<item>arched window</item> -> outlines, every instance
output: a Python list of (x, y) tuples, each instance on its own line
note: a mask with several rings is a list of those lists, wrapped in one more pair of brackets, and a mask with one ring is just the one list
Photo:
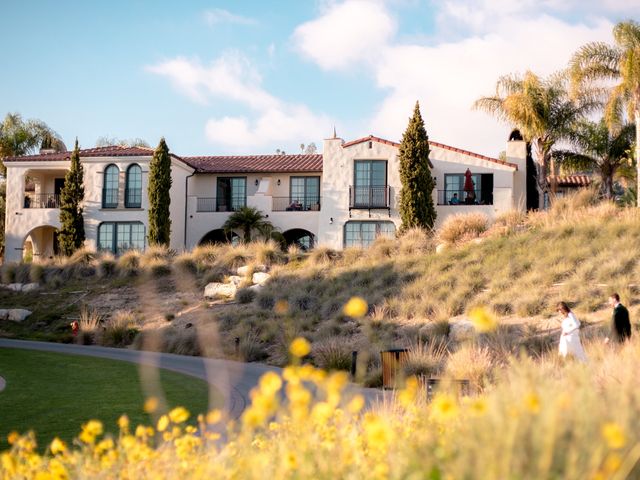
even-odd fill
[(142, 190), (142, 172), (141, 168), (138, 164), (134, 164), (129, 166), (126, 172), (125, 191), (125, 208), (141, 208)]
[(102, 208), (117, 208), (118, 204), (119, 190), (119, 170), (117, 166), (111, 163), (104, 171), (104, 179), (102, 201)]

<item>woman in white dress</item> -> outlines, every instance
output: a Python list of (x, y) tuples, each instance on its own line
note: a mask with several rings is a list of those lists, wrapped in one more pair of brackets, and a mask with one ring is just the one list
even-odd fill
[(586, 355), (580, 340), (580, 322), (565, 302), (560, 302), (557, 307), (557, 311), (562, 315), (561, 334), (559, 345), (559, 354), (563, 357), (572, 356), (583, 363), (587, 361)]

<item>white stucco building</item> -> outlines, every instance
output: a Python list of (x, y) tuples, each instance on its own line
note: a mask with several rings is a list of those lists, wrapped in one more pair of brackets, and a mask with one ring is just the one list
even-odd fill
[[(226, 240), (222, 227), (231, 212), (244, 205), (259, 208), (284, 235), (288, 243), (309, 247), (320, 244), (338, 248), (355, 245), (366, 246), (381, 235), (392, 235), (400, 225), (398, 206), (400, 189), (398, 143), (371, 136), (345, 143), (340, 137), (325, 140), (322, 154), (189, 157), (172, 156), (171, 218), (172, 222), (171, 247), (177, 250), (189, 249), (201, 243)], [(85, 172), (85, 195), (84, 212), (87, 248), (120, 252), (132, 248), (144, 249), (147, 243), (147, 186), (149, 165), (153, 151), (147, 148), (114, 146), (80, 150), (80, 156)], [(430, 141), (430, 159), (436, 184), (433, 194), (439, 221), (455, 213), (478, 211), (490, 217), (511, 209), (526, 209), (526, 144), (521, 140), (508, 141), (504, 161)], [(59, 226), (59, 195), (69, 163), (70, 152), (43, 154), (7, 158), (7, 197), (5, 261), (20, 260), (27, 250), (35, 260), (51, 258), (56, 252), (56, 233)], [(467, 169), (473, 180), (473, 194), (464, 188)]]

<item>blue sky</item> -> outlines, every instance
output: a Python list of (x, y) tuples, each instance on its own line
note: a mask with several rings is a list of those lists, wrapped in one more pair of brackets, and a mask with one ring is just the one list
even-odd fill
[(154, 146), (162, 135), (177, 154), (271, 153), (278, 148), (294, 153), (301, 143), (315, 142), (319, 147), (335, 125), (340, 136), (347, 139), (373, 134), (399, 141), (415, 101), (419, 99), (431, 139), (493, 156), (503, 149), (508, 127), (469, 107), (477, 96), (490, 94), (498, 75), (530, 69), (545, 75), (562, 67), (577, 47), (592, 39), (610, 41), (611, 26), (617, 21), (640, 13), (640, 0), (522, 0), (518, 2), (491, 0), (191, 1), (5, 1), (0, 5), (0, 29), (4, 37), (5, 56), (0, 77), (0, 113), (19, 112), (26, 118), (40, 118), (61, 134), (69, 146), (77, 135), (83, 147), (92, 147), (99, 136), (141, 137)]

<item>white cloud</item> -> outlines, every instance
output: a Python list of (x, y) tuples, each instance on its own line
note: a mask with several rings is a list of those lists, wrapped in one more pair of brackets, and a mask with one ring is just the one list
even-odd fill
[(396, 22), (386, 9), (383, 3), (375, 0), (348, 0), (339, 4), (330, 4), (321, 16), (314, 20), (304, 23), (296, 28), (293, 37), (296, 44), (301, 53), (314, 61), (324, 69), (341, 69), (360, 61), (375, 58), (378, 48), (386, 44), (396, 31)]
[(257, 71), (245, 57), (237, 53), (227, 53), (205, 67), (199, 59), (188, 59), (181, 56), (146, 68), (150, 72), (167, 77), (177, 90), (198, 102), (204, 104), (208, 103), (208, 99), (213, 96), (222, 97), (233, 100), (254, 108), (270, 108), (279, 101), (261, 88), (261, 77)]
[(206, 105), (213, 99), (231, 100), (250, 110), (250, 115), (226, 116), (209, 119), (205, 126), (205, 135), (213, 143), (246, 153), (248, 149), (272, 147), (284, 148), (292, 142), (297, 145), (301, 142), (305, 142), (323, 137), (333, 123), (326, 116), (313, 113), (307, 106), (286, 102), (268, 93), (261, 85), (262, 78), (246, 57), (236, 53), (227, 53), (206, 66), (199, 60), (180, 57), (147, 67), (148, 71), (168, 78), (172, 85), (181, 93), (198, 103)]
[[(376, 44), (372, 62), (368, 64), (370, 75), (384, 96), (369, 122), (369, 132), (396, 140), (400, 139), (416, 100), (420, 102), (429, 135), (434, 140), (494, 156), (503, 148), (509, 128), (483, 113), (470, 110), (473, 102), (481, 96), (491, 94), (500, 75), (531, 70), (544, 76), (565, 67), (572, 53), (584, 43), (597, 40), (610, 41), (613, 24), (604, 18), (589, 17), (582, 22), (563, 20), (557, 12), (565, 8), (577, 8), (578, 0), (563, 2), (559, 0), (524, 0), (517, 2), (506, 0), (447, 0), (433, 3), (442, 34), (428, 39), (403, 44), (393, 40), (391, 34), (380, 36), (386, 41)], [(300, 35), (300, 29), (308, 25), (325, 27), (324, 35), (330, 35), (332, 28), (323, 20), (335, 17), (351, 0), (331, 6), (318, 19), (299, 26), (294, 37), (305, 55), (314, 59), (320, 68), (340, 68), (349, 64), (330, 60), (342, 56), (344, 48), (333, 43), (311, 49), (309, 38), (316, 38), (319, 44), (322, 34)], [(385, 24), (394, 25), (394, 19), (387, 13)], [(608, 0), (618, 8), (622, 8), (622, 1)], [(357, 42), (354, 48), (344, 47), (348, 51), (359, 51)], [(384, 7), (376, 3), (378, 11), (385, 12)]]
[(204, 11), (203, 14), (204, 21), (210, 26), (223, 23), (231, 24), (252, 25), (257, 23), (256, 19), (235, 14), (223, 9), (215, 8)]

